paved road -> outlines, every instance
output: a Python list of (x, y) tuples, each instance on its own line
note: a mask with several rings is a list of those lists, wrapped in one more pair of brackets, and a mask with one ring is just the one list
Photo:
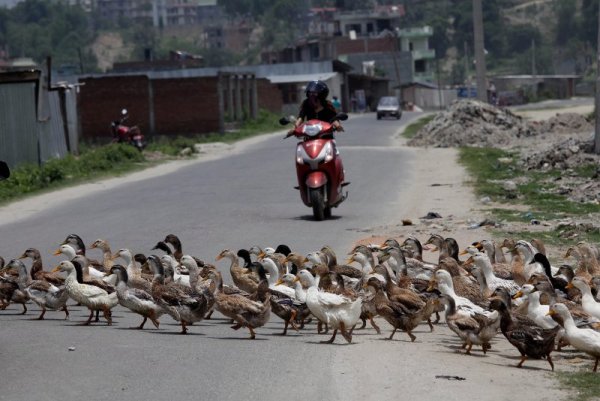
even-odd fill
[[(221, 249), (287, 244), (300, 252), (309, 252), (329, 243), (340, 255), (345, 255), (353, 241), (365, 236), (364, 230), (397, 220), (398, 202), (410, 176), (408, 169), (414, 154), (394, 145), (393, 137), (401, 125), (416, 115), (407, 112), (399, 124), (396, 120), (376, 121), (374, 114), (352, 116), (346, 124), (346, 132), (338, 136), (338, 143), (351, 183), (349, 200), (333, 211), (333, 220), (315, 222), (295, 191), (294, 142), (279, 135), (255, 142), (243, 150), (218, 159), (192, 164), (169, 174), (125, 184), (108, 190), (61, 199), (61, 204), (40, 210), (26, 218), (0, 224), (0, 255), (7, 259), (19, 256), (28, 246), (40, 249), (48, 270), (61, 259), (50, 254), (69, 233), (78, 233), (88, 245), (98, 238), (107, 238), (114, 250), (125, 247), (135, 252), (150, 253), (151, 247), (169, 233), (180, 235), (184, 251), (212, 262)], [(34, 306), (26, 316), (17, 315), (21, 308), (12, 306), (0, 314), (0, 378), (0, 400), (87, 400), (210, 399), (218, 400), (235, 399), (339, 399), (344, 392), (343, 384), (336, 384), (338, 370), (333, 365), (339, 352), (352, 352), (353, 348), (320, 345), (313, 326), (303, 333), (280, 337), (282, 324), (275, 316), (265, 328), (258, 329), (257, 341), (246, 340), (247, 332), (231, 330), (225, 321), (217, 319), (193, 325), (188, 336), (177, 335), (178, 327), (165, 315), (160, 330), (139, 331), (128, 329), (140, 323), (138, 318), (119, 306), (114, 313), (114, 327), (98, 324), (88, 327), (76, 326), (87, 316), (84, 308), (72, 306), (72, 321), (62, 321), (62, 314), (49, 312), (44, 322), (31, 320), (38, 310)], [(7, 207), (17, 213), (19, 204)], [(90, 257), (101, 257), (92, 251)], [(225, 271), (228, 266), (218, 264)]]

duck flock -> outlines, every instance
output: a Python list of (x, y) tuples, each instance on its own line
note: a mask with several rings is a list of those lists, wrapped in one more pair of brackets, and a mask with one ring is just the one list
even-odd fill
[[(100, 311), (109, 326), (113, 323), (111, 309), (120, 304), (143, 318), (138, 328), (142, 330), (149, 319), (156, 329), (166, 314), (181, 325), (181, 333), (186, 334), (193, 323), (210, 318), (215, 310), (230, 319), (234, 330), (245, 328), (254, 340), (257, 330), (275, 316), (283, 322), (283, 336), (290, 328), (300, 332), (310, 322), (317, 322), (317, 332), (332, 335), (324, 343), (333, 343), (338, 332), (348, 343), (352, 343), (353, 331), (365, 328), (368, 323), (381, 335), (376, 319), (384, 319), (394, 329), (387, 338), (392, 340), (397, 331), (405, 332), (412, 342), (415, 338), (414, 329), (421, 324), (428, 324), (431, 332), (443, 316), (447, 325), (460, 339), (465, 353), (470, 354), (474, 345), (485, 354), (496, 336), (504, 336), (520, 355), (519, 368), (529, 358), (546, 360), (554, 371), (552, 353), (568, 346), (593, 357), (595, 373), (600, 359), (600, 304), (597, 299), (600, 282), (600, 251), (594, 246), (582, 242), (568, 249), (564, 259), (572, 258), (574, 264), (550, 265), (542, 242), (506, 239), (501, 244), (488, 239), (476, 242), (461, 250), (455, 239), (433, 234), (423, 243), (412, 235), (401, 243), (392, 237), (381, 244), (358, 245), (348, 253), (347, 260), (341, 264), (331, 246), (306, 254), (295, 253), (286, 245), (221, 251), (212, 264), (184, 252), (179, 238), (171, 233), (155, 245), (153, 255), (135, 254), (125, 247), (113, 253), (107, 240), (96, 239), (86, 250), (99, 249), (103, 255), (100, 261), (87, 258), (85, 244), (79, 235), (70, 233), (54, 253), (65, 258), (51, 270), (43, 266), (41, 253), (35, 248), (26, 249), (18, 258), (7, 261), (0, 257), (0, 311), (12, 304), (21, 304), (25, 315), (29, 301), (41, 307), (40, 321), (49, 310), (64, 313), (69, 318), (68, 299), (90, 309), (86, 325), (100, 321)], [(228, 262), (232, 285), (225, 284), (221, 272), (214, 264)], [(423, 261), (423, 251), (439, 252), (438, 263)], [(462, 262), (461, 255), (469, 257)]]

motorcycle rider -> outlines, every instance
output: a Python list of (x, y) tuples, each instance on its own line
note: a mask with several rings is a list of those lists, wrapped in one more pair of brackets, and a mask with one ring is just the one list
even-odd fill
[(337, 112), (333, 104), (326, 99), (330, 91), (327, 86), (323, 81), (317, 80), (308, 83), (305, 90), (306, 96), (300, 106), (298, 117), (294, 124), (294, 128), (290, 129), (290, 134), (293, 133), (294, 129), (307, 120), (316, 119), (332, 123), (337, 131), (344, 131), (343, 127), (336, 118)]
[[(329, 122), (334, 126), (336, 131), (344, 132), (344, 130), (340, 122), (337, 118), (337, 112), (331, 101), (326, 100), (330, 90), (323, 81), (317, 80), (308, 83), (305, 90), (306, 97), (301, 104), (299, 113), (292, 129), (288, 132), (287, 136), (292, 136), (296, 128), (306, 121), (313, 119)], [(333, 139), (333, 145), (337, 156), (336, 162), (340, 176), (339, 182), (345, 183), (344, 185), (350, 184), (345, 181), (345, 170), (343, 166), (341, 157), (339, 157), (339, 151), (336, 146), (335, 139), (332, 132), (331, 136), (326, 135), (322, 138), (329, 138)]]

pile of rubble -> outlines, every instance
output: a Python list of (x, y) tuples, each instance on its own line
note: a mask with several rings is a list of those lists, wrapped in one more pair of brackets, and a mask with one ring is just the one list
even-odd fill
[[(453, 147), (489, 147), (518, 149), (520, 154), (519, 163), (524, 170), (535, 171), (545, 171), (556, 170), (563, 171), (561, 177), (553, 179), (553, 187), (555, 192), (577, 202), (585, 202), (600, 203), (600, 156), (593, 152), (593, 125), (584, 115), (573, 113), (560, 113), (549, 119), (538, 122), (526, 120), (506, 109), (502, 109), (473, 99), (455, 101), (447, 110), (439, 113), (407, 143), (411, 146)], [(581, 168), (592, 169), (591, 174), (596, 176), (590, 178), (588, 174), (581, 174)]]
[(407, 145), (414, 146), (454, 147), (468, 146), (485, 147), (508, 146), (516, 138), (534, 136), (539, 132), (536, 126), (528, 122), (506, 109), (501, 109), (489, 104), (472, 99), (456, 100), (446, 111), (439, 113), (409, 141)]
[(566, 133), (593, 132), (594, 130), (594, 124), (584, 116), (576, 113), (560, 113), (555, 116), (538, 124), (538, 131), (542, 133), (546, 132), (557, 133), (557, 134)]

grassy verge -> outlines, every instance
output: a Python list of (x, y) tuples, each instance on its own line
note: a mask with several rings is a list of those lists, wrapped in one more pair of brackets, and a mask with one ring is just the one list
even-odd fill
[[(11, 170), (11, 178), (0, 182), (0, 205), (9, 202), (31, 195), (109, 176), (119, 175), (148, 167), (158, 162), (150, 160), (132, 146), (125, 144), (109, 144), (101, 146), (81, 146), (80, 156), (69, 155), (61, 159), (52, 159), (41, 166), (26, 164)], [(194, 145), (198, 143), (219, 142), (231, 143), (241, 139), (282, 129), (278, 122), (279, 117), (261, 110), (257, 119), (245, 123), (237, 130), (223, 134), (214, 133), (206, 135), (201, 135), (171, 138), (155, 138), (148, 144), (146, 151), (165, 155), (159, 160), (166, 160), (178, 157), (184, 157), (182, 150), (187, 148), (192, 151), (187, 153), (189, 158), (193, 155)]]
[(558, 378), (562, 385), (575, 389), (577, 391), (572, 401), (585, 401), (597, 398), (600, 393), (600, 380), (598, 380), (598, 374), (590, 371), (584, 372), (562, 372), (558, 373)]
[[(568, 200), (565, 196), (558, 194), (556, 190), (555, 178), (561, 175), (563, 171), (531, 172), (519, 167), (517, 154), (497, 149), (485, 148), (462, 148), (460, 152), (460, 161), (467, 169), (470, 174), (475, 192), (478, 197), (489, 197), (496, 202), (500, 202), (502, 206), (491, 210), (496, 220), (504, 221), (523, 222), (527, 223), (534, 219), (539, 221), (581, 217), (593, 213), (600, 213), (600, 206), (589, 203), (579, 203)], [(571, 238), (573, 243), (580, 241), (598, 242), (600, 238), (600, 232), (592, 227), (586, 228), (558, 224), (551, 230), (541, 233), (536, 229), (536, 236), (550, 244), (563, 244)], [(507, 191), (504, 186), (506, 181), (512, 181), (517, 183), (515, 191)], [(583, 166), (575, 172), (582, 177), (587, 177), (589, 173), (587, 166)], [(512, 236), (531, 236), (527, 230), (520, 233), (511, 232)], [(516, 205), (526, 205), (526, 210), (517, 209)], [(500, 236), (508, 233), (499, 232)]]
[(402, 136), (409, 139), (413, 137), (420, 129), (432, 120), (435, 116), (434, 114), (420, 118), (407, 126), (402, 134)]

